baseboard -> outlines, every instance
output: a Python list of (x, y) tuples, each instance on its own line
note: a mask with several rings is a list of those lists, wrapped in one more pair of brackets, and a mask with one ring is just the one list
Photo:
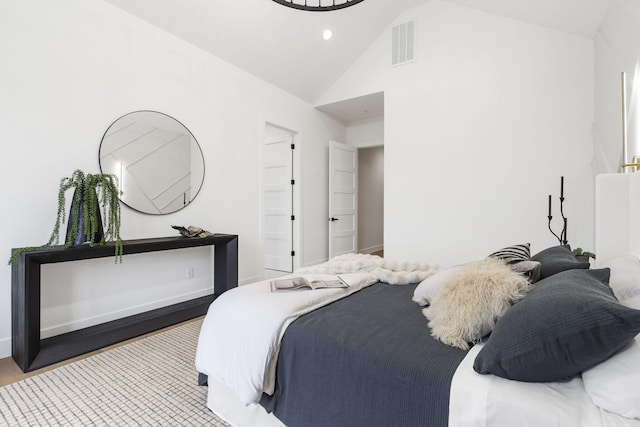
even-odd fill
[[(48, 338), (40, 341), (38, 347), (27, 345), (23, 354), (16, 357), (15, 361), (24, 372), (32, 371), (133, 338), (205, 315), (210, 305), (216, 297), (213, 293), (206, 296), (179, 303), (82, 329)], [(36, 352), (35, 356), (32, 361), (26, 358), (24, 354), (32, 354)]]
[(123, 309), (101, 314), (96, 316), (89, 317), (47, 327), (41, 329), (41, 338), (43, 339), (92, 326), (123, 318), (155, 309), (208, 295), (212, 293), (212, 289), (200, 289), (195, 291), (134, 306)]
[(263, 280), (260, 275), (258, 275), (245, 279), (239, 280), (238, 286), (239, 285), (240, 286), (248, 284), (257, 282)]
[(360, 253), (369, 254), (383, 250), (384, 246), (383, 244), (378, 244), (380, 245), (375, 245), (367, 248), (359, 249), (358, 252)]
[[(206, 295), (212, 291), (210, 290), (200, 290), (187, 294), (185, 294), (170, 298), (128, 308), (120, 311), (107, 313), (102, 315), (53, 326), (42, 330), (42, 337), (45, 338), (53, 336), (120, 318), (125, 317), (146, 311), (165, 306)], [(0, 338), (0, 358), (11, 357), (12, 353), (11, 342), (11, 336), (4, 338)], [(251, 278), (242, 280), (239, 284), (249, 284), (260, 280), (259, 275)]]
[(312, 266), (319, 264), (321, 264), (328, 261), (328, 259), (326, 258), (323, 259), (309, 262), (304, 264), (303, 267)]
[(275, 270), (265, 269), (264, 272), (265, 279), (269, 279), (268, 280), (284, 276), (292, 273), (288, 272), (286, 272)]

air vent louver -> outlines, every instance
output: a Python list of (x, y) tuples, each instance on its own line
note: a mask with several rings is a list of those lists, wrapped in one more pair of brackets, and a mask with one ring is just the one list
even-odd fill
[(397, 65), (415, 60), (415, 21), (409, 21), (392, 28), (392, 65)]

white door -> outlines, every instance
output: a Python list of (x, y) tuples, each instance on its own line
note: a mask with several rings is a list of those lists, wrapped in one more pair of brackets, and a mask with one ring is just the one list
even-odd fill
[(357, 149), (344, 144), (330, 140), (329, 153), (329, 258), (342, 254), (357, 252)]
[(291, 135), (280, 135), (273, 137), (266, 138), (263, 145), (263, 169), (262, 173), (263, 189), (263, 224), (264, 268), (284, 272), (293, 272), (293, 150), (292, 145), (293, 139)]

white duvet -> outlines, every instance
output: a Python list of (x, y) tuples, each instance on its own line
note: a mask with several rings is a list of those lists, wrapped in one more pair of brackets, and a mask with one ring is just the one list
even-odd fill
[[(201, 329), (196, 355), (196, 368), (202, 373), (230, 388), (245, 405), (258, 402), (263, 392), (270, 394), (274, 392), (276, 364), (282, 337), (288, 325), (300, 316), (353, 293), (378, 281), (375, 275), (368, 273), (352, 273), (339, 276), (351, 286), (347, 288), (283, 291), (271, 292), (269, 280), (242, 286), (226, 292), (216, 299), (210, 307)], [(313, 279), (335, 278), (335, 275), (305, 274), (305, 277)]]
[(585, 389), (582, 378), (578, 377), (566, 382), (532, 383), (509, 380), (492, 375), (480, 375), (473, 370), (473, 362), (484, 344), (478, 344), (471, 349), (456, 371), (451, 385), (449, 427), (582, 427), (640, 427), (640, 420), (627, 418), (606, 411), (595, 405)]

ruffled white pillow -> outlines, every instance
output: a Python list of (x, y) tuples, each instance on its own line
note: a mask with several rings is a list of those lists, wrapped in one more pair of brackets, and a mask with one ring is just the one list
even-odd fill
[(478, 342), (493, 329), (496, 322), (514, 302), (524, 297), (532, 285), (526, 277), (514, 271), (499, 258), (487, 258), (482, 260), (465, 264), (451, 274), (450, 278), (443, 283), (442, 287), (432, 299), (429, 307), (424, 309), (423, 313), (429, 320), (428, 324), (431, 329), (431, 335), (445, 344), (467, 350), (470, 342)]

